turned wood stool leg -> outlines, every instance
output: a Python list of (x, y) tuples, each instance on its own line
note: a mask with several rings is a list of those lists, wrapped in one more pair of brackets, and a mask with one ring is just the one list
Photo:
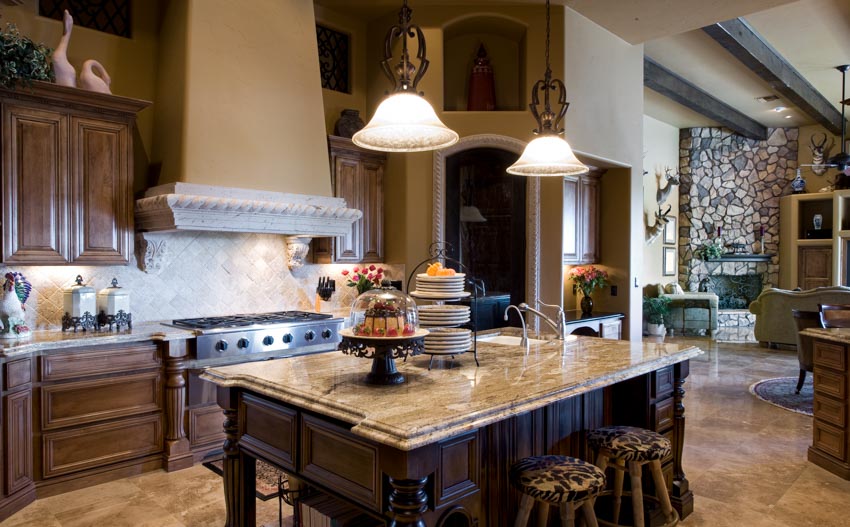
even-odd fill
[(619, 519), (620, 515), (624, 482), (624, 477), (626, 469), (624, 461), (617, 459), (615, 462), (613, 496), (612, 518), (613, 524), (619, 524)]
[(598, 523), (595, 514), (595, 512), (592, 500), (587, 500), (581, 504), (582, 508), (584, 519), (588, 527), (598, 527)]
[(573, 503), (561, 503), (560, 506), (560, 511), (561, 523), (562, 527), (575, 527), (575, 511)]
[(649, 462), (650, 468), (656, 489), (656, 494), (661, 504), (662, 509), (665, 515), (666, 521), (671, 521), (673, 516), (673, 510), (667, 489), (667, 485), (662, 470), (660, 460), (653, 460)]
[(513, 527), (526, 527), (531, 511), (534, 505), (534, 498), (526, 494), (523, 494), (518, 513)]
[(537, 527), (546, 527), (548, 522), (549, 510), (549, 504), (541, 501), (538, 505), (537, 518)]
[(644, 527), (644, 517), (642, 485), (642, 463), (635, 461), (629, 461), (628, 466), (631, 484), (631, 494), (634, 519), (633, 527)]

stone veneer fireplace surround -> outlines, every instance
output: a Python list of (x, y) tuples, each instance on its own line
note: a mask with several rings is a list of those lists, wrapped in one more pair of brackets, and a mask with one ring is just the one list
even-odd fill
[(744, 244), (748, 253), (760, 251), (759, 226), (765, 227), (764, 253), (778, 254), (779, 228), (779, 199), (790, 192), (790, 181), (794, 178), (798, 151), (798, 130), (794, 128), (769, 128), (767, 140), (761, 141), (745, 138), (723, 128), (692, 128), (680, 130), (679, 247), (679, 275), (685, 289), (696, 290), (701, 279), (715, 275), (745, 275), (762, 274), (764, 284), (778, 284), (779, 266), (778, 256), (773, 256), (769, 262), (706, 262), (694, 256), (699, 243), (714, 240), (719, 226), (724, 245), (735, 242)]

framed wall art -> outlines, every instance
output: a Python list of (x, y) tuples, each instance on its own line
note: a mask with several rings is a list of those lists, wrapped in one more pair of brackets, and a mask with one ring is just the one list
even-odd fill
[(676, 244), (676, 217), (670, 217), (668, 223), (665, 224), (663, 232), (663, 244)]
[(676, 247), (663, 247), (662, 276), (675, 276), (676, 274), (677, 261), (676, 254)]

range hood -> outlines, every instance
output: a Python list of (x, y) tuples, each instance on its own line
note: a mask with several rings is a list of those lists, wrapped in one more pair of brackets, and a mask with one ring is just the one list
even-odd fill
[(161, 259), (167, 252), (167, 239), (159, 233), (183, 231), (202, 231), (286, 234), (290, 268), (301, 267), (313, 237), (335, 237), (350, 233), (352, 224), (363, 216), (360, 210), (347, 208), (344, 198), (295, 194), (176, 182), (150, 188), (135, 204), (135, 219), (140, 248), (140, 265), (144, 271), (158, 270), (161, 266)]

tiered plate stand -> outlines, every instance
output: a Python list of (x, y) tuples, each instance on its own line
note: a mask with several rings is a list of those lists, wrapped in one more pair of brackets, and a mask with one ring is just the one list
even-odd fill
[[(408, 278), (406, 286), (407, 293), (418, 301), (427, 301), (439, 305), (443, 305), (447, 302), (457, 301), (472, 295), (474, 306), (477, 302), (480, 282), (470, 275), (466, 266), (458, 260), (446, 255), (452, 249), (448, 243), (433, 243), (429, 249), (430, 258), (424, 260), (413, 268)], [(465, 285), (472, 291), (464, 291), (463, 295), (451, 294), (441, 295), (437, 293), (422, 294), (410, 289), (412, 283), (422, 266), (436, 262), (456, 264), (461, 272), (465, 273)], [(475, 316), (470, 316), (470, 327), (472, 334), (471, 349), (453, 352), (441, 352), (429, 351), (426, 343), (423, 354), (431, 355), (428, 368), (431, 369), (435, 355), (444, 356), (449, 355), (453, 360), (455, 355), (472, 351), (477, 366), (480, 365), (477, 354), (477, 343), (475, 339)], [(436, 328), (454, 328), (463, 324), (423, 325), (420, 319), (420, 327), (427, 329)]]

